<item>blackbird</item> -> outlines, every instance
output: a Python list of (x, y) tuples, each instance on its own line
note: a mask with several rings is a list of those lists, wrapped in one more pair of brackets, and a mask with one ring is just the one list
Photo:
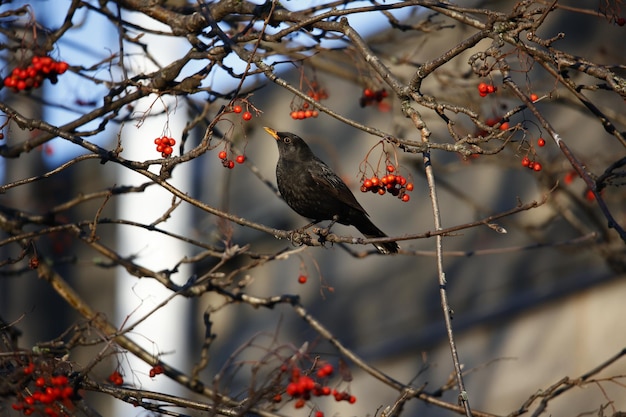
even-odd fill
[[(367, 213), (341, 178), (336, 174), (321, 160), (315, 156), (307, 144), (297, 135), (287, 132), (280, 132), (265, 126), (265, 131), (275, 138), (278, 145), (279, 157), (276, 169), (276, 175), (278, 188), (284, 200), (295, 212), (316, 222), (324, 220), (333, 220), (345, 225), (353, 225), (367, 238), (387, 237), (387, 235), (375, 226), (369, 219)], [(398, 246), (395, 242), (373, 243), (377, 250), (383, 254), (398, 253)]]

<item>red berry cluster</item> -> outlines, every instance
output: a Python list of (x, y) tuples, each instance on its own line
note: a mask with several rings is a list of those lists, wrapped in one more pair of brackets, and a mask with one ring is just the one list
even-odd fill
[(165, 373), (164, 372), (164, 368), (161, 364), (157, 364), (150, 369), (149, 374), (150, 377), (153, 378), (157, 375)]
[(175, 139), (165, 136), (155, 139), (154, 142), (156, 146), (156, 151), (161, 152), (162, 158), (168, 158), (173, 152), (173, 147), (176, 143)]
[(364, 179), (361, 188), (360, 188), (362, 192), (368, 192), (377, 193), (382, 196), (388, 192), (392, 195), (398, 197), (401, 201), (406, 202), (410, 201), (410, 196), (406, 193), (413, 191), (414, 187), (413, 183), (407, 181), (405, 177), (401, 175), (395, 175), (394, 172), (397, 169), (392, 165), (387, 165), (387, 174), (379, 178), (379, 177), (375, 175), (370, 178)]
[[(220, 151), (218, 154), (218, 158), (222, 161), (222, 165), (227, 168), (229, 169), (233, 169), (235, 165), (235, 162), (231, 159), (228, 158), (228, 155), (226, 151)], [(242, 164), (246, 161), (245, 155), (237, 155), (235, 159), (235, 160), (238, 164)]]
[(480, 82), (477, 87), (479, 92), (480, 97), (484, 97), (497, 91), (497, 87), (491, 84), (488, 84), (484, 82)]
[(108, 377), (108, 381), (115, 385), (120, 386), (124, 384), (124, 381), (123, 377), (120, 372), (116, 370), (111, 373)]
[[(532, 160), (527, 156), (523, 156), (521, 163), (523, 167), (526, 167), (537, 172), (542, 170), (542, 166), (539, 162)], [(541, 137), (537, 139), (537, 146), (539, 147), (543, 147), (547, 144), (544, 138)]]
[[(301, 120), (311, 118), (315, 118), (319, 116), (319, 112), (315, 108), (311, 108), (310, 103), (306, 102), (302, 102), (301, 105), (293, 104), (292, 102), (292, 110), (290, 113), (290, 117), (295, 120)], [(308, 90), (307, 95), (315, 101), (319, 101), (328, 98), (328, 95), (325, 89), (319, 87), (319, 85), (315, 82), (313, 82)]]
[[(295, 366), (290, 369), (290, 382), (286, 385), (285, 393), (296, 400), (294, 407), (298, 409), (303, 407), (312, 396), (320, 397), (333, 395), (336, 401), (346, 401), (353, 405), (356, 401), (356, 397), (345, 391), (339, 391), (335, 389), (331, 389), (328, 385), (324, 385), (321, 381), (334, 374), (334, 367), (330, 364), (326, 363), (318, 368), (313, 377), (308, 375), (304, 375), (300, 369)], [(274, 402), (282, 402), (282, 394), (276, 394), (273, 399)], [(285, 364), (280, 370), (286, 373), (289, 369)], [(319, 411), (316, 414), (317, 417), (323, 417), (323, 412)]]
[(522, 166), (526, 167), (537, 172), (542, 170), (542, 165), (538, 162), (531, 160), (528, 156), (524, 156), (521, 162)]
[[(53, 417), (67, 416), (65, 410), (73, 408), (72, 403), (72, 399), (75, 393), (73, 387), (69, 385), (69, 378), (65, 375), (58, 375), (46, 376), (42, 375), (34, 378), (35, 388), (28, 391), (30, 395), (18, 395), (18, 400), (12, 404), (12, 408), (17, 411), (21, 411), (25, 415), (30, 415), (36, 412), (41, 415)], [(31, 362), (28, 366), (24, 367), (23, 371), (25, 375), (32, 375), (35, 371), (35, 365)]]
[(31, 64), (25, 68), (16, 67), (12, 71), (10, 75), (4, 78), (3, 83), (4, 86), (10, 88), (15, 92), (27, 90), (40, 87), (43, 81), (47, 78), (54, 84), (58, 81), (57, 76), (66, 72), (69, 67), (68, 63), (64, 61), (56, 61), (48, 56), (33, 56), (31, 60)]
[(300, 109), (291, 111), (290, 117), (295, 120), (301, 120), (313, 117), (314, 118), (318, 117), (319, 113), (317, 110), (308, 108), (310, 107), (309, 102), (304, 102)]
[(369, 88), (364, 88), (362, 95), (359, 100), (360, 107), (365, 107), (371, 105), (380, 103), (384, 98), (388, 97), (388, 93), (385, 89), (373, 90)]
[(317, 82), (312, 82), (309, 91), (308, 90), (307, 95), (316, 101), (320, 101), (328, 98), (328, 94), (326, 90), (325, 89), (320, 87)]
[(239, 114), (243, 112), (242, 118), (244, 121), (248, 121), (252, 119), (252, 114), (251, 112), (246, 110), (244, 113), (243, 111), (243, 107), (241, 105), (237, 104), (233, 106), (232, 107), (232, 111), (237, 114)]

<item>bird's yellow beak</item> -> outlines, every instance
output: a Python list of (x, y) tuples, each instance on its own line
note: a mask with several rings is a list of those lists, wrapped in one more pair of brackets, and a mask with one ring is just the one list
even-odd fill
[(264, 127), (264, 130), (276, 140), (278, 140), (280, 139), (278, 135), (276, 130), (273, 129), (268, 127)]

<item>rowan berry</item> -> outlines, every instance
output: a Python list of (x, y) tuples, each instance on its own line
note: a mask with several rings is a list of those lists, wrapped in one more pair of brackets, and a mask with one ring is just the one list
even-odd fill
[(218, 158), (224, 160), (227, 158), (227, 155), (226, 151), (220, 151), (218, 154)]
[(545, 139), (544, 139), (540, 137), (537, 141), (538, 146), (541, 147), (545, 146), (546, 142)]
[(252, 113), (248, 111), (247, 111), (242, 114), (242, 118), (244, 121), (248, 121), (252, 119)]
[(306, 283), (308, 279), (306, 275), (301, 274), (298, 278), (298, 282), (301, 284), (305, 284)]
[(239, 165), (240, 164), (244, 163), (246, 158), (245, 157), (244, 155), (239, 155), (236, 157), (236, 161)]
[(240, 105), (237, 105), (233, 106), (233, 112), (236, 113), (241, 113), (242, 111), (242, 107)]
[(69, 67), (69, 65), (68, 63), (64, 61), (61, 61), (56, 63), (56, 73), (60, 75), (61, 74), (65, 73)]

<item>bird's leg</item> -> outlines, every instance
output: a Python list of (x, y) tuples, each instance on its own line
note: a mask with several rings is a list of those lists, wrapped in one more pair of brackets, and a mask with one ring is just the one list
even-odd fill
[(338, 215), (334, 215), (331, 221), (326, 228), (320, 230), (319, 236), (324, 237), (328, 235), (329, 234), (332, 227), (337, 222), (339, 218)]
[(301, 233), (303, 233), (308, 229), (321, 221), (322, 220), (314, 220), (308, 224), (302, 227), (303, 228), (296, 229), (296, 232)]
[(320, 220), (316, 220), (300, 228), (290, 231), (289, 236), (289, 240), (293, 243), (291, 244), (300, 245), (304, 244), (304, 240), (311, 237), (306, 233), (307, 229), (320, 222)]
[(329, 223), (327, 227), (317, 230), (317, 233), (319, 237), (319, 242), (323, 245), (324, 245), (326, 238), (329, 234), (332, 227), (338, 220), (339, 219), (338, 215), (334, 215), (330, 223)]

